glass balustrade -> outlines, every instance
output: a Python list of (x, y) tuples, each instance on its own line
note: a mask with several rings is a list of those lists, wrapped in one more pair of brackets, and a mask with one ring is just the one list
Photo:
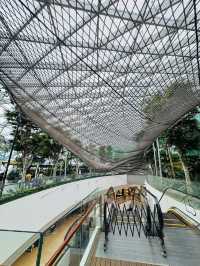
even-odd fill
[(96, 206), (91, 213), (80, 227), (79, 229), (74, 235), (59, 257), (59, 258), (54, 265), (59, 266), (71, 266), (71, 265), (75, 266), (79, 266), (81, 260), (89, 242), (93, 232), (96, 226), (96, 218), (97, 206)]
[(200, 182), (196, 182), (192, 181), (190, 183), (186, 183), (186, 181), (176, 179), (157, 176), (148, 176), (147, 178), (147, 182), (153, 187), (162, 192), (163, 192), (167, 189), (166, 194), (179, 201), (184, 203), (185, 205), (190, 206), (195, 209), (200, 209)]
[(55, 252), (60, 248), (66, 239), (71, 239), (67, 243), (56, 261), (53, 265), (69, 265), (78, 266), (82, 258), (89, 241), (97, 225), (99, 225), (99, 212), (100, 204), (99, 200), (100, 194), (99, 189), (96, 189), (79, 202), (62, 217), (43, 232), (37, 232), (18, 230), (0, 228), (1, 241), (3, 253), (0, 252), (1, 258), (0, 264), (4, 265), (5, 261), (9, 259), (19, 248), (20, 252), (24, 249), (24, 253), (11, 265), (16, 266), (27, 265), (34, 266), (32, 265), (42, 266), (46, 265)]
[(34, 193), (50, 188), (69, 183), (77, 181), (82, 180), (104, 176), (111, 175), (108, 173), (97, 173), (92, 175), (88, 174), (75, 176), (69, 176), (71, 175), (65, 176), (57, 176), (38, 178), (34, 178), (30, 181), (23, 181), (21, 180), (14, 182), (6, 184), (4, 188), (2, 197), (0, 199), (0, 204), (2, 204), (12, 200)]

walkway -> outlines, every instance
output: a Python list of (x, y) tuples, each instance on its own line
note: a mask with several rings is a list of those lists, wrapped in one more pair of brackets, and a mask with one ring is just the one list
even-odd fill
[(159, 240), (155, 238), (147, 239), (143, 236), (140, 238), (135, 234), (134, 238), (130, 237), (126, 237), (125, 235), (119, 236), (117, 233), (114, 235), (110, 232), (109, 237), (108, 247), (105, 253), (103, 249), (104, 239), (104, 235), (105, 234), (101, 233), (100, 237), (95, 254), (97, 258), (105, 259), (121, 261), (134, 262), (142, 262), (146, 264), (173, 266), (186, 266), (190, 265), (195, 266), (199, 266), (200, 259), (200, 255), (198, 247), (200, 246), (200, 235), (190, 229), (176, 228), (165, 228), (165, 241), (167, 252), (167, 258), (164, 258), (161, 254), (161, 249)]

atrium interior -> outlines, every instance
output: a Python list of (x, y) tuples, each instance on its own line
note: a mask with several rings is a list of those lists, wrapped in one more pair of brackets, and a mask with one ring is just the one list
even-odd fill
[(199, 246), (200, 242), (200, 52), (200, 0), (0, 0), (0, 7), (0, 265), (5, 266), (108, 266), (200, 266)]

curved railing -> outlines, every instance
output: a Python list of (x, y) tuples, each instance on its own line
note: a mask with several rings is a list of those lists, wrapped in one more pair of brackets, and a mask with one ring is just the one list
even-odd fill
[(13, 200), (42, 191), (51, 188), (66, 184), (83, 180), (87, 179), (91, 179), (104, 176), (108, 176), (110, 174), (106, 173), (99, 173), (91, 175), (68, 176), (58, 176), (46, 177), (39, 179), (36, 178), (29, 182), (21, 181), (21, 180), (5, 185), (2, 197), (0, 199), (0, 204), (3, 204)]
[(167, 191), (172, 190), (177, 191), (183, 194), (196, 198), (200, 200), (200, 197), (192, 194), (193, 193), (186, 192), (180, 189), (171, 187), (169, 186), (170, 187), (165, 188), (159, 200), (159, 204), (160, 203), (162, 199), (167, 192)]
[(173, 213), (177, 218), (178, 219), (181, 221), (186, 225), (193, 229), (200, 231), (200, 223), (195, 219), (184, 212), (178, 208), (176, 207), (172, 207), (166, 212), (169, 213)]
[[(32, 247), (37, 248), (36, 255), (36, 266), (40, 266), (41, 264), (43, 265), (41, 262), (41, 257), (45, 258), (46, 261), (46, 254), (48, 247), (44, 242), (44, 241), (49, 234), (50, 233), (58, 226), (64, 222), (65, 222), (68, 217), (72, 214), (72, 215), (76, 215), (78, 218), (72, 224), (67, 231), (68, 232), (66, 236), (67, 237), (69, 237), (69, 232), (71, 232), (73, 227), (86, 213), (88, 209), (88, 205), (91, 206), (91, 205), (95, 200), (99, 198), (100, 193), (98, 188), (92, 191), (79, 202), (74, 205), (64, 213), (62, 217), (55, 221), (46, 228), (45, 231), (35, 231), (19, 230), (15, 230), (4, 228), (0, 228), (0, 232), (6, 232), (13, 233), (16, 235), (13, 237), (17, 237), (21, 238), (21, 234), (25, 234), (31, 238), (31, 246), (27, 246), (26, 248), (32, 250)], [(74, 265), (74, 266), (78, 266), (79, 264), (78, 265)]]
[[(185, 195), (184, 199), (183, 197), (185, 207), (188, 212), (193, 215), (191, 216), (196, 216), (196, 211), (194, 207), (192, 206), (192, 202), (191, 198), (198, 199), (200, 202), (200, 197), (196, 196), (195, 196), (191, 193), (183, 191), (177, 188), (170, 187), (166, 187), (168, 188), (165, 188), (159, 200), (159, 204), (165, 195), (169, 190), (176, 191)], [(188, 210), (187, 207), (188, 206), (192, 208), (192, 210)]]
[(187, 183), (183, 180), (171, 179), (163, 177), (153, 176), (148, 176), (147, 179), (147, 183), (154, 188), (158, 190), (162, 193), (162, 195), (159, 201), (160, 202), (166, 194), (167, 195), (168, 195), (176, 200), (185, 204), (191, 207), (195, 210), (200, 209), (200, 182), (192, 182), (189, 184), (185, 184)]

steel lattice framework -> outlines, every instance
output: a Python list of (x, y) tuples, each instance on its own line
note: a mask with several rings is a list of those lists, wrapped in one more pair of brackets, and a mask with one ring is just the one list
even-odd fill
[(109, 170), (127, 171), (140, 168), (143, 163), (143, 155), (156, 137), (164, 130), (175, 122), (189, 110), (198, 104), (200, 99), (199, 90), (200, 73), (198, 41), (200, 37), (200, 0), (194, 0), (46, 0), (0, 0), (0, 79), (26, 114), (37, 124), (60, 142), (95, 168)]

